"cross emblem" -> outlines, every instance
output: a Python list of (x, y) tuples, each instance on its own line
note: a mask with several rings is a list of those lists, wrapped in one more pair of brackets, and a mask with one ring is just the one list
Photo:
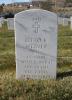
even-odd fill
[(35, 21), (34, 25), (31, 26), (34, 28), (34, 32), (37, 33), (38, 33), (40, 26), (37, 21), (36, 23)]

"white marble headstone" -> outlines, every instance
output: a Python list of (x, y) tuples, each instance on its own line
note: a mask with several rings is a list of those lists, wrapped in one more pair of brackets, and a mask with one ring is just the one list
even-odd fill
[(0, 18), (0, 29), (2, 27), (2, 23)]
[(15, 39), (16, 55), (16, 78), (19, 79), (42, 79), (56, 78), (56, 74), (57, 56), (57, 26), (57, 16), (56, 14), (45, 10), (37, 9), (31, 9), (33, 10), (29, 10), (21, 12), (17, 14), (16, 13), (15, 20)]
[(0, 19), (0, 26), (1, 28), (4, 21), (2, 20), (4, 20), (2, 16)]
[(8, 18), (7, 21), (8, 30), (14, 30), (14, 18)]
[(72, 30), (72, 15), (70, 18), (70, 26)]
[(68, 22), (69, 24), (68, 18), (63, 18), (63, 26), (68, 26)]
[(58, 24), (61, 25), (62, 25), (63, 21), (63, 18), (62, 17), (58, 17)]

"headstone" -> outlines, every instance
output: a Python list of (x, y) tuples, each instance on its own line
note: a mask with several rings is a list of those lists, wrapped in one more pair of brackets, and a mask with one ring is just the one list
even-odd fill
[(4, 22), (7, 22), (9, 20), (5, 19), (4, 18)]
[(4, 18), (2, 16), (2, 25), (4, 22)]
[(63, 18), (62, 17), (58, 17), (58, 24), (61, 25), (62, 25), (63, 21)]
[(32, 9), (30, 10), (24, 11), (17, 14), (16, 13), (15, 20), (15, 40), (16, 56), (16, 78), (19, 79), (40, 79), (42, 80), (52, 78), (56, 79), (56, 75), (57, 55), (57, 24), (57, 16), (56, 14), (45, 10), (36, 9)]
[(2, 27), (2, 23), (0, 18), (0, 29)]
[(8, 18), (7, 21), (8, 30), (14, 30), (14, 18)]
[(2, 20), (4, 20), (2, 16), (0, 19), (0, 28), (1, 28), (4, 21)]
[(70, 22), (70, 26), (72, 30), (72, 17), (71, 15)]
[(63, 24), (61, 25), (66, 26), (68, 26), (68, 22), (69, 23), (67, 18), (63, 18)]

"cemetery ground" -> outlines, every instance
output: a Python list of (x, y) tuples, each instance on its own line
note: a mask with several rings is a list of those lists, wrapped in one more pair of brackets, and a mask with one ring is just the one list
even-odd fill
[(32, 81), (34, 80), (16, 80), (16, 73), (15, 56), (15, 41), (14, 32), (12, 31), (8, 31), (6, 23), (4, 23), (2, 28), (0, 28), (0, 100), (72, 100), (72, 75), (71, 77), (72, 71), (72, 39), (72, 31), (71, 31), (69, 26), (63, 27), (64, 26), (59, 26), (58, 37), (58, 50), (57, 67), (57, 80), (43, 80), (45, 81), (37, 80)]

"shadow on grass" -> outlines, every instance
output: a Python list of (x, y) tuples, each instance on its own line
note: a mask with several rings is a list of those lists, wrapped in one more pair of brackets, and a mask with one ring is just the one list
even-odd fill
[(57, 79), (66, 77), (71, 76), (72, 76), (72, 71), (67, 71), (69, 72), (61, 72), (57, 73)]

